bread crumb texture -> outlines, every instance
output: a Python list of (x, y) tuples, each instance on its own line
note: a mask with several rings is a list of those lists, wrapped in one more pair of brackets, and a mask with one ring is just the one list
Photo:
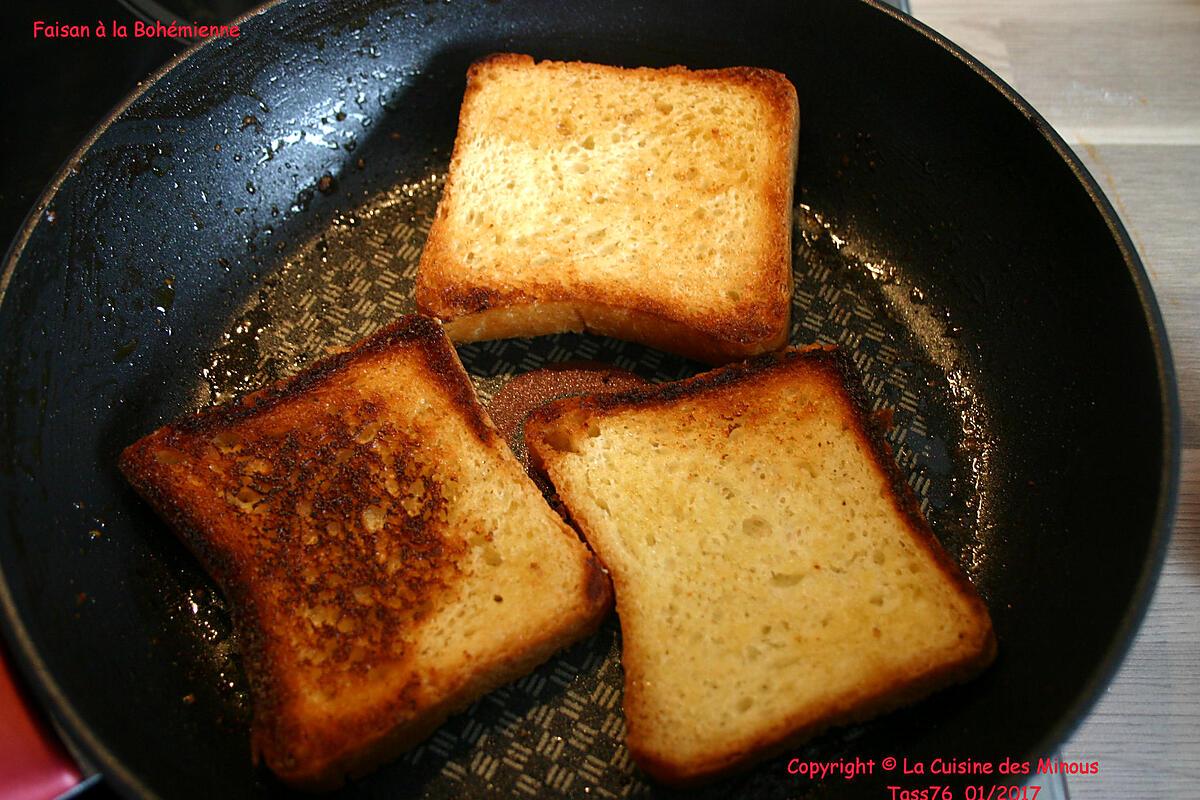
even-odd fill
[(216, 409), (159, 430), (129, 448), (121, 465), (134, 483), (174, 524), (232, 598), (253, 693), (255, 748), (284, 779), (340, 781), (339, 769), (356, 770), (385, 735), (404, 740), (405, 725), (430, 726), (528, 661), (540, 659), (580, 634), (603, 601), (587, 595), (594, 577), (585, 547), (550, 509), (471, 399), (469, 385), (436, 323), (426, 321), (437, 338), (336, 356), (337, 367), (317, 369), (240, 406)]
[(663, 400), (653, 399), (566, 414), (543, 429), (541, 451), (557, 488), (614, 576), (624, 640), (630, 744), (636, 755), (675, 777), (721, 767), (795, 731), (853, 718), (891, 693), (986, 651), (991, 634), (985, 610), (966, 584), (933, 551), (894, 499), (892, 479), (879, 464), (835, 368), (806, 368), (800, 359), (757, 376), (751, 387), (737, 381)]
[(764, 70), (623, 69), (598, 65), (534, 61), (521, 55), (496, 56), (472, 66), (449, 181), (418, 277), (418, 301), (441, 317), (482, 311), (490, 302), (524, 302), (573, 298), (656, 312), (707, 331), (753, 309), (760, 318), (766, 308), (778, 324), (790, 299), (790, 212), (797, 120), (794, 90), (784, 76)]

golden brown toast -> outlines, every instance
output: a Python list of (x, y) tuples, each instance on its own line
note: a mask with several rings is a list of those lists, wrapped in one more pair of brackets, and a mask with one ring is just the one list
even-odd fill
[(783, 74), (745, 67), (715, 70), (624, 68), (592, 64), (535, 61), (529, 56), (501, 53), (471, 66), (447, 183), (420, 262), (416, 284), (417, 309), (441, 319), (456, 342), (584, 330), (643, 343), (716, 364), (784, 346), (789, 333), (791, 293), (791, 209), (799, 118), (795, 89)]
[(419, 742), (452, 713), (494, 687), (514, 679), (596, 627), (611, 605), (610, 583), (577, 535), (554, 514), (501, 440), (479, 405), (462, 366), (436, 320), (409, 315), (348, 350), (234, 404), (203, 411), (157, 430), (124, 450), (119, 465), (128, 479), (194, 551), (231, 601), (253, 700), (253, 751), (284, 781), (307, 789), (332, 787)]
[(973, 675), (993, 660), (996, 646), (986, 606), (935, 539), (869, 417), (868, 408), (848, 368), (830, 351), (791, 351), (648, 389), (560, 401), (534, 412), (524, 430), (532, 462), (547, 473), (562, 502), (613, 576), (622, 631), (628, 742), (633, 757), (649, 774), (668, 783), (689, 784), (736, 769), (788, 748), (828, 726), (870, 717)]

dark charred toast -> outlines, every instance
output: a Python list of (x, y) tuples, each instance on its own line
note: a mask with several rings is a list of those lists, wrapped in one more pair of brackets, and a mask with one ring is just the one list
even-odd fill
[(987, 609), (965, 577), (937, 543), (878, 433), (850, 368), (833, 353), (789, 351), (673, 383), (619, 394), (562, 400), (534, 412), (524, 429), (532, 463), (547, 473), (569, 513), (612, 574), (622, 629), (628, 745), (635, 760), (652, 776), (684, 785), (729, 772), (795, 745), (830, 725), (864, 719), (971, 676), (992, 661), (996, 646)]
[(207, 410), (165, 426), (127, 448), (119, 459), (122, 472), (201, 560), (231, 601), (253, 699), (253, 752), (287, 783), (310, 789), (333, 787), (419, 742), (449, 715), (486, 692), (525, 673), (556, 651), (593, 630), (611, 605), (611, 585), (588, 550), (547, 505), (484, 414), (453, 349), (435, 320), (409, 315), (344, 352), (234, 404)]

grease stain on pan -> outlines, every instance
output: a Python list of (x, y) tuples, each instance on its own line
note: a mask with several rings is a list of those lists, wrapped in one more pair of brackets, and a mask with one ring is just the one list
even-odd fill
[(898, 412), (888, 436), (900, 467), (910, 472), (910, 483), (934, 529), (974, 582), (986, 593), (992, 540), (996, 534), (991, 515), (989, 488), (995, 478), (991, 415), (978, 389), (974, 355), (962, 339), (964, 324), (947, 308), (933, 304), (934, 291), (911, 278), (907, 270), (875, 252), (869, 243), (827, 221), (820, 212), (801, 202), (795, 212), (797, 291), (793, 302), (796, 330), (792, 336), (850, 347), (877, 406), (890, 404)]
[[(962, 325), (935, 302), (933, 290), (916, 284), (903, 267), (876, 253), (851, 232), (840, 230), (807, 204), (798, 205), (795, 215), (795, 278), (793, 343), (833, 343), (850, 350), (876, 408), (891, 407), (895, 413), (887, 437), (920, 503), (947, 548), (976, 580), (985, 575), (992, 532), (988, 502), (994, 457), (987, 406), (977, 389), (972, 353), (957, 332)], [(289, 375), (328, 352), (345, 347), (413, 308), (412, 289), (418, 261), (445, 179), (443, 162), (426, 174), (403, 181), (333, 215), (257, 286), (220, 338), (205, 369), (197, 400), (202, 404), (224, 402)], [(504, 379), (567, 357), (605, 360), (592, 336), (564, 336), (482, 343), (460, 349), (463, 360), (484, 401)], [(635, 345), (615, 343), (608, 350), (613, 363), (660, 381), (695, 373), (697, 365)], [(291, 213), (308, 209), (313, 192), (307, 188), (299, 193)]]
[[(893, 409), (887, 439), (938, 536), (986, 596), (991, 536), (988, 486), (995, 470), (987, 404), (978, 391), (969, 338), (946, 336), (947, 320), (931, 287), (916, 285), (903, 265), (882, 257), (808, 206), (799, 207), (795, 219), (793, 344), (836, 343), (850, 351), (876, 410)], [(413, 308), (412, 289), (419, 257), (446, 177), (442, 159), (437, 166), (353, 205), (346, 194), (336, 194), (343, 207), (311, 220), (313, 225), (254, 286), (216, 344), (196, 394), (198, 405), (223, 402), (293, 373), (331, 349), (344, 347)], [(599, 726), (609, 707), (595, 701), (598, 696), (619, 703), (622, 681), (612, 620), (605, 635), (586, 640), (524, 681), (489, 695), (489, 700), (446, 723), (445, 737), (512, 724), (542, 731), (540, 720), (557, 701), (536, 698), (538, 675), (565, 673), (591, 699), (580, 712), (597, 722), (595, 738), (588, 746), (616, 754), (624, 750), (623, 731)], [(674, 380), (697, 372), (701, 365), (637, 345), (581, 334), (475, 343), (458, 349), (483, 401), (510, 377), (574, 358), (611, 364), (652, 380)], [(214, 702), (231, 721), (244, 706), (244, 682), (235, 658), (236, 644), (211, 593), (197, 600), (186, 585), (172, 600), (173, 621), (198, 654), (194, 684), (198, 708)], [(401, 758), (398, 769), (410, 769), (426, 760), (451, 770), (492, 747), (483, 741), (454, 755), (438, 755), (438, 735)], [(640, 792), (649, 788), (638, 774), (623, 771), (614, 777)], [(309, 194), (285, 215), (298, 214), (318, 199)], [(862, 731), (853, 727), (828, 735), (846, 742)], [(539, 762), (560, 764), (551, 752), (534, 757)]]
[[(302, 243), (261, 283), (221, 335), (202, 374), (203, 384), (198, 391), (199, 404), (215, 404), (228, 401), (268, 382), (289, 376), (321, 355), (346, 346), (371, 333), (395, 317), (414, 310), (412, 290), (416, 267), (446, 176), (441, 168), (402, 182), (356, 206), (336, 213), (317, 233)], [(313, 188), (301, 189), (289, 211), (293, 214), (306, 212), (314, 198)]]
[(220, 593), (210, 588), (193, 570), (187, 570), (169, 580), (164, 574), (156, 582), (166, 614), (163, 626), (163, 637), (183, 650), (169, 654), (181, 662), (184, 676), (189, 689), (187, 704), (199, 703), (204, 712), (214, 714), (219, 724), (232, 732), (241, 732), (250, 724), (251, 710), (248, 684), (240, 659), (240, 646), (227, 605)]

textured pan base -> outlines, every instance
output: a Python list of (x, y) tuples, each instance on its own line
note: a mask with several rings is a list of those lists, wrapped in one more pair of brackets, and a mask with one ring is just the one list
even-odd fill
[[(888, 438), (937, 535), (987, 598), (991, 569), (988, 555), (986, 410), (972, 391), (971, 356), (959, 347), (953, 318), (926, 301), (923, 287), (913, 285), (901, 268), (879, 262), (846, 231), (828, 227), (816, 210), (799, 206), (794, 217), (795, 283), (791, 344), (835, 343), (852, 352), (874, 405), (894, 409)], [(283, 267), (266, 277), (214, 347), (209, 372), (196, 386), (197, 404), (208, 404), (290, 373), (331, 347), (341, 347), (378, 329), (397, 314), (413, 311), (412, 282), (440, 191), (445, 165), (437, 162), (428, 172), (371, 199), (301, 246)], [(645, 792), (649, 785), (627, 755), (621, 701), (620, 641), (617, 620), (611, 617), (599, 632), (517, 683), (490, 694), (440, 728), (426, 743), (365, 782), (368, 787), (402, 769), (407, 783), (429, 798), (485, 794), (489, 784), (518, 786), (533, 795), (562, 792), (581, 794), (584, 787), (622, 787), (621, 796)], [(510, 376), (560, 361), (594, 360), (616, 364), (653, 380), (673, 380), (700, 372), (703, 366), (637, 345), (583, 335), (568, 334), (529, 340), (503, 340), (460, 347), (461, 358), (485, 404)], [(240, 692), (244, 685), (219, 599), (198, 574), (184, 568), (167, 590), (181, 638), (193, 641), (195, 683), (200, 701), (212, 700), (237, 731), (245, 714)], [(839, 758), (870, 726), (856, 726), (829, 733), (793, 755)], [(782, 763), (755, 772), (753, 790), (796, 791)]]

